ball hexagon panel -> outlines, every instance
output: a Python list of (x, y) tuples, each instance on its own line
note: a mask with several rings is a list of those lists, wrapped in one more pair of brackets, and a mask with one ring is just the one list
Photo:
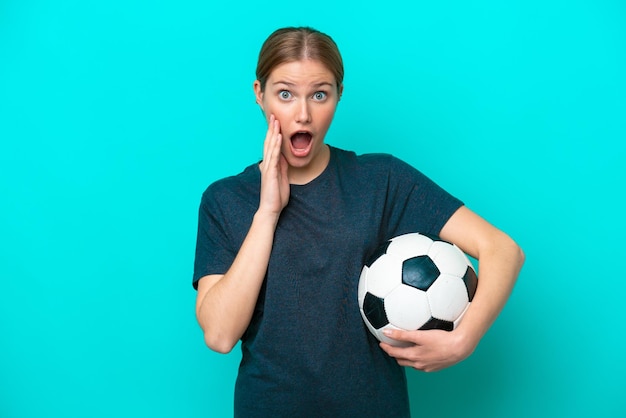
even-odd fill
[(410, 233), (392, 238), (388, 243), (386, 247), (386, 252), (389, 254), (393, 254), (402, 259), (410, 258), (419, 255), (424, 255), (428, 254), (429, 249), (433, 243), (433, 240), (426, 236), (421, 234)]
[(384, 297), (393, 289), (401, 283), (402, 277), (402, 260), (392, 255), (387, 254), (379, 258), (369, 267), (366, 278), (367, 282), (367, 291), (379, 297)]
[(464, 282), (460, 277), (444, 274), (443, 273), (427, 291), (428, 299), (432, 316), (438, 319), (454, 322), (463, 312), (469, 302), (467, 291)]
[(402, 264), (402, 283), (409, 286), (425, 291), (430, 287), (440, 274), (439, 270), (431, 258), (426, 255), (405, 259)]
[(441, 241), (433, 243), (428, 254), (432, 259), (442, 274), (447, 274), (454, 275), (458, 277), (463, 277), (470, 263), (464, 253), (457, 247), (451, 244)]
[(413, 287), (400, 285), (385, 297), (384, 304), (388, 319), (391, 324), (405, 330), (415, 330), (420, 328), (431, 317), (431, 313), (428, 300), (426, 293)]

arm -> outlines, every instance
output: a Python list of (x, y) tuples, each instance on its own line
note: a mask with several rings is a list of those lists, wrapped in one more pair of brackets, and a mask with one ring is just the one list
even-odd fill
[(264, 279), (269, 261), (276, 226), (281, 212), (288, 202), (289, 194), (289, 185), (287, 175), (287, 164), (280, 152), (281, 137), (279, 124), (272, 115), (264, 145), (264, 157), (260, 167), (261, 171), (261, 196), (259, 206), (246, 237), (232, 265), (224, 275), (213, 275), (205, 276), (199, 280), (196, 304), (196, 317), (203, 331), (206, 344), (215, 351), (226, 353), (232, 349), (245, 331), (252, 317), (260, 289)]
[(461, 207), (446, 223), (440, 233), (441, 238), (454, 243), (466, 253), (479, 260), (479, 276), (477, 292), (462, 321), (456, 329), (450, 332), (436, 330), (428, 331), (391, 331), (388, 336), (395, 339), (414, 343), (412, 347), (400, 348), (381, 343), (381, 347), (391, 356), (396, 358), (399, 364), (426, 371), (436, 371), (460, 362), (471, 354), (503, 308), (511, 292), (524, 261), (524, 254), (518, 245), (508, 236), (465, 207)]

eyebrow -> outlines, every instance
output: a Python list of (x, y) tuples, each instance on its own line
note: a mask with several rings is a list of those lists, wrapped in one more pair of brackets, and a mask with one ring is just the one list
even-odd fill
[[(317, 88), (323, 86), (328, 86), (332, 87), (333, 85), (332, 83), (324, 81), (318, 83), (312, 84), (312, 88), (313, 87)], [(285, 81), (280, 81), (280, 80), (273, 83), (272, 82), (273, 85), (282, 84), (289, 86), (287, 87), (292, 87), (296, 85), (297, 84)]]

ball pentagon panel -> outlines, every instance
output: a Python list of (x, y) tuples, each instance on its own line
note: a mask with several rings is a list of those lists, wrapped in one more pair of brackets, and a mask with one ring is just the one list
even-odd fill
[(474, 271), (473, 267), (469, 266), (468, 267), (463, 277), (463, 282), (464, 280), (468, 293), (469, 301), (472, 301), (476, 292), (477, 287), (478, 283), (478, 278), (475, 271)]
[(425, 291), (431, 286), (440, 274), (439, 270), (431, 258), (426, 255), (405, 259), (402, 264), (402, 283), (409, 286)]
[(431, 330), (436, 329), (448, 331), (452, 331), (454, 328), (454, 324), (451, 322), (435, 318), (431, 318), (429, 321), (420, 328), (420, 330)]
[(385, 310), (384, 303), (384, 299), (367, 292), (364, 299), (363, 303), (362, 312), (366, 319), (370, 323), (374, 329), (379, 329), (383, 327), (389, 323), (389, 321)]

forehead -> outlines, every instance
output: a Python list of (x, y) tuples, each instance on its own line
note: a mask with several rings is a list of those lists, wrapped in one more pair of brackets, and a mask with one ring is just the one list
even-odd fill
[(335, 84), (335, 78), (332, 72), (321, 62), (316, 60), (305, 59), (303, 60), (293, 61), (280, 64), (272, 70), (268, 79), (268, 84), (285, 83), (290, 84), (305, 85), (325, 83)]

